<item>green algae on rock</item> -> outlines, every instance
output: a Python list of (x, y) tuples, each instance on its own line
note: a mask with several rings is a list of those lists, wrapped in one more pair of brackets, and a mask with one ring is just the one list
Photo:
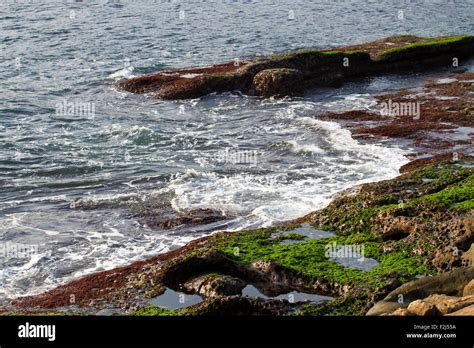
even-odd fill
[[(113, 307), (122, 308), (137, 315), (267, 314), (272, 315), (363, 315), (376, 303), (403, 284), (414, 280), (420, 275), (432, 275), (462, 267), (462, 261), (473, 241), (471, 204), (474, 197), (472, 182), (474, 175), (473, 158), (463, 157), (462, 161), (441, 160), (410, 171), (394, 179), (360, 186), (340, 194), (325, 208), (296, 220), (285, 226), (229, 233), (222, 232), (192, 242), (180, 249), (143, 262), (139, 262), (114, 272), (108, 271), (92, 275), (41, 295), (28, 297), (14, 301), (16, 308), (48, 308), (60, 311), (64, 304), (56, 293), (67, 294), (74, 291), (74, 284), (83, 285), (88, 282), (111, 285), (101, 288), (100, 293), (84, 291), (78, 302), (93, 313), (100, 309)], [(343, 266), (329, 257), (328, 248), (335, 246), (358, 246), (365, 257), (377, 260), (379, 264), (367, 271)], [(169, 310), (149, 306), (150, 299), (164, 292), (166, 287), (174, 290), (203, 295), (203, 302), (184, 308)], [(293, 303), (283, 300), (242, 297), (239, 293), (245, 284), (254, 286), (267, 297), (295, 291), (334, 297), (329, 301), (315, 304), (307, 303)], [(314, 239), (302, 238), (293, 232), (303, 223), (335, 234)], [(281, 244), (282, 237), (294, 240), (292, 244)]]
[(391, 48), (381, 53), (377, 56), (376, 61), (381, 62), (390, 62), (410, 60), (414, 58), (419, 60), (422, 56), (425, 59), (432, 59), (439, 55), (449, 54), (452, 52), (458, 52), (464, 54), (469, 54), (472, 52), (472, 48), (468, 48), (474, 43), (474, 37), (466, 35), (459, 35), (457, 36), (430, 38), (420, 38), (414, 42), (394, 48)]
[[(278, 244), (272, 236), (276, 229), (263, 229), (219, 235), (209, 241), (202, 253), (216, 252), (242, 269), (258, 268), (272, 274), (272, 280), (300, 290), (309, 290), (316, 293), (337, 296), (334, 300), (316, 307), (303, 305), (300, 310), (302, 314), (364, 314), (374, 302), (399, 285), (415, 278), (420, 274), (435, 274), (437, 270), (451, 269), (460, 266), (459, 257), (464, 251), (460, 249), (454, 261), (447, 265), (438, 263), (441, 249), (451, 258), (451, 249), (464, 237), (472, 238), (472, 232), (463, 221), (470, 210), (459, 207), (458, 203), (472, 200), (474, 192), (466, 193), (463, 188), (472, 179), (474, 172), (473, 168), (465, 168), (458, 163), (442, 162), (406, 174), (396, 179), (378, 183), (363, 185), (357, 194), (341, 196), (326, 208), (296, 222), (310, 221), (315, 225), (336, 232), (336, 237), (313, 240), (305, 240), (289, 245)], [(343, 245), (364, 245), (365, 255), (376, 259), (381, 263), (369, 272), (346, 268), (326, 258), (325, 248), (332, 243)], [(384, 224), (378, 225), (385, 218), (378, 215), (387, 212), (396, 217), (405, 212), (413, 219), (414, 235), (408, 238), (382, 240)], [(445, 200), (432, 200), (432, 194), (441, 197), (446, 196), (450, 203), (446, 205)], [(425, 227), (430, 226), (434, 222), (441, 225), (428, 233)], [(459, 195), (452, 195), (459, 187), (463, 193)], [(429, 234), (417, 241), (420, 233)], [(292, 227), (287, 227), (290, 236)], [(400, 196), (406, 199), (400, 203)], [(445, 231), (450, 233), (445, 239)], [(425, 177), (433, 181), (426, 182)], [(333, 219), (327, 220), (327, 215)], [(443, 222), (449, 216), (448, 222)]]
[(348, 46), (333, 50), (314, 50), (310, 49), (276, 54), (251, 60), (226, 63), (207, 67), (165, 71), (134, 78), (116, 83), (118, 87), (133, 93), (150, 93), (161, 99), (179, 99), (196, 98), (212, 93), (238, 90), (247, 94), (267, 97), (299, 94), (309, 88), (341, 85), (347, 79), (379, 73), (390, 73), (395, 69), (408, 69), (427, 68), (437, 66), (452, 66), (454, 59), (462, 59), (474, 55), (474, 36), (465, 35), (431, 38), (424, 38), (408, 35), (399, 35), (363, 44)]
[(133, 316), (175, 316), (184, 315), (187, 311), (184, 309), (172, 310), (161, 307), (155, 306), (147, 306), (149, 307), (144, 307), (136, 311), (131, 314)]

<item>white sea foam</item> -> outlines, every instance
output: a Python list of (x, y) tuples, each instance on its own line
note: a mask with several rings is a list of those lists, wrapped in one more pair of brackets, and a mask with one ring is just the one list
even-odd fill
[[(37, 243), (45, 239), (39, 254), (30, 260), (22, 260), (19, 264), (5, 259), (9, 264), (0, 274), (5, 285), (0, 296), (23, 295), (40, 292), (57, 284), (92, 272), (108, 269), (169, 250), (212, 231), (206, 229), (172, 233), (157, 233), (126, 215), (142, 206), (165, 203), (178, 212), (196, 208), (214, 208), (233, 218), (222, 225), (222, 229), (235, 230), (271, 225), (276, 222), (296, 218), (325, 206), (337, 191), (365, 182), (389, 178), (398, 174), (398, 168), (406, 162), (402, 150), (374, 144), (362, 144), (352, 138), (351, 133), (334, 122), (321, 121), (312, 115), (321, 107), (321, 103), (289, 100), (255, 101), (257, 110), (247, 114), (234, 106), (239, 103), (248, 104), (252, 99), (234, 97), (230, 104), (226, 96), (226, 103), (218, 102), (215, 108), (204, 108), (212, 120), (207, 124), (201, 119), (172, 122), (167, 147), (160, 146), (158, 151), (146, 151), (142, 163), (135, 157), (121, 159), (121, 164), (136, 161), (141, 166), (155, 160), (159, 164), (156, 173), (145, 172), (144, 176), (134, 175), (115, 187), (98, 192), (89, 188), (80, 198), (63, 195), (49, 196), (49, 200), (39, 197), (17, 197), (18, 204), (44, 202), (50, 204), (70, 203), (69, 209), (56, 211), (54, 216), (33, 211), (12, 215), (3, 220), (12, 239), (26, 234), (28, 239)], [(136, 122), (127, 125), (115, 124), (100, 127), (93, 137), (116, 146), (125, 147), (131, 143), (152, 146), (164, 136), (160, 128)], [(239, 149), (240, 144), (254, 146), (257, 154), (255, 166), (235, 166), (213, 160), (217, 151), (224, 151), (228, 148)], [(344, 107), (350, 108), (365, 103), (364, 96), (344, 99)], [(114, 182), (113, 172), (101, 170), (96, 176)], [(165, 175), (159, 165), (173, 166), (174, 174)], [(193, 109), (200, 108), (205, 101), (193, 101)], [(234, 128), (235, 124), (241, 127), (238, 133)], [(189, 104), (183, 104), (185, 114)], [(100, 157), (92, 161), (101, 162)], [(254, 122), (255, 117), (262, 121)]]
[(292, 140), (287, 142), (291, 147), (292, 151), (298, 153), (302, 152), (304, 153), (306, 152), (316, 154), (323, 154), (326, 152), (318, 146), (314, 144), (301, 144), (294, 140)]
[[(106, 222), (103, 231), (89, 230), (91, 231), (69, 230), (78, 242), (70, 242), (65, 238), (59, 238), (55, 241), (47, 241), (38, 246), (40, 251), (31, 255), (26, 259), (17, 259), (9, 255), (0, 256), (1, 263), (10, 266), (0, 269), (0, 299), (37, 294), (45, 291), (59, 283), (101, 270), (105, 270), (171, 250), (182, 245), (204, 234), (186, 235), (169, 235), (157, 234), (152, 231), (142, 231), (130, 237), (131, 226), (127, 224), (120, 224), (117, 219)], [(22, 221), (15, 225), (23, 231), (28, 221)], [(74, 225), (74, 220), (70, 214), (68, 225)], [(66, 246), (54, 247), (56, 243), (62, 244)], [(85, 214), (77, 212), (77, 218)], [(39, 221), (33, 215), (30, 220)], [(24, 284), (20, 288), (19, 284)]]
[(134, 77), (133, 72), (136, 69), (132, 66), (128, 66), (126, 67), (108, 75), (108, 78), (113, 79), (120, 79), (124, 78), (128, 79)]
[[(230, 175), (219, 174), (215, 172), (201, 172), (194, 169), (186, 171), (172, 179), (167, 188), (175, 193), (172, 203), (175, 210), (183, 210), (201, 207), (210, 207), (221, 209), (230, 214), (243, 215), (252, 221), (256, 220), (265, 225), (298, 217), (322, 207), (329, 202), (331, 195), (340, 190), (364, 182), (394, 177), (399, 173), (398, 168), (408, 161), (401, 149), (372, 144), (362, 144), (352, 138), (351, 133), (334, 122), (328, 122), (308, 117), (297, 117), (295, 112), (297, 108), (293, 107), (286, 112), (293, 117), (296, 124), (302, 125), (305, 129), (312, 128), (323, 137), (319, 142), (324, 145), (324, 149), (318, 144), (302, 144), (294, 140), (287, 142), (295, 154), (309, 152), (316, 155), (320, 164), (301, 169), (296, 166), (289, 167), (284, 174), (278, 172), (262, 175), (243, 173), (234, 173)], [(327, 175), (332, 172), (335, 176)]]
[[(175, 209), (211, 205), (236, 213), (231, 228), (247, 228), (302, 214), (327, 203), (331, 193), (364, 180), (373, 181), (396, 175), (399, 156), (397, 148), (384, 151), (380, 147), (362, 146), (335, 126), (324, 124), (303, 124), (300, 119), (322, 112), (372, 108), (373, 100), (365, 91), (376, 94), (421, 81), (421, 75), (373, 77), (364, 81), (345, 84), (342, 88), (307, 94), (304, 98), (262, 99), (242, 96), (238, 93), (215, 94), (190, 101), (160, 101), (112, 88), (113, 81), (149, 72), (224, 62), (234, 58), (310, 46), (332, 47), (357, 41), (357, 30), (352, 30), (337, 1), (324, 7), (328, 14), (298, 27), (291, 21), (280, 21), (278, 35), (267, 35), (269, 20), (281, 18), (281, 6), (270, 6), (265, 2), (251, 2), (254, 9), (249, 17), (247, 1), (232, 1), (233, 15), (228, 15), (228, 2), (202, 1), (199, 5), (213, 16), (191, 14), (193, 24), (202, 29), (197, 37), (182, 38), (176, 30), (178, 22), (162, 26), (151, 35), (147, 29), (169, 20), (169, 14), (176, 10), (174, 1), (148, 1), (146, 6), (133, 6), (134, 16), (111, 15), (111, 8), (120, 5), (94, 7), (97, 19), (87, 15), (73, 22), (81, 36), (79, 41), (66, 32), (46, 29), (64, 26), (64, 9), (55, 5), (43, 13), (30, 6), (15, 6), (16, 16), (4, 16), (1, 26), (7, 28), (8, 45), (19, 56), (2, 64), (2, 130), (0, 194), (0, 235), (2, 240), (38, 244), (40, 248), (38, 259), (7, 260), (1, 269), (0, 291), (16, 296), (43, 289), (78, 276), (162, 252), (200, 235), (194, 231), (157, 233), (132, 220), (127, 205), (147, 203), (158, 198), (149, 191), (161, 190), (172, 198), (176, 190)], [(52, 100), (73, 97), (79, 100), (97, 102), (95, 121), (51, 118)], [(257, 168), (230, 168), (213, 163), (211, 155), (227, 147), (261, 151)], [(470, 31), (470, 3), (456, 2), (455, 6), (445, 6), (452, 32)], [(392, 14), (397, 6), (368, 1), (365, 7), (350, 1), (345, 3), (348, 12), (365, 19)], [(430, 36), (439, 19), (432, 6), (425, 6), (411, 25), (421, 35)], [(364, 20), (366, 33), (384, 32), (386, 22)], [(88, 210), (70, 209), (67, 203), (82, 198)], [(325, 151), (295, 151), (287, 141)], [(317, 13), (320, 3), (307, 1), (308, 13)], [(239, 31), (238, 40), (227, 40), (240, 27), (256, 29)], [(127, 55), (136, 68), (122, 65)], [(214, 26), (209, 26), (210, 17), (219, 28), (218, 38)], [(156, 175), (165, 179), (146, 181), (146, 177)], [(20, 92), (17, 86), (28, 86), (28, 92)], [(472, 62), (463, 62), (463, 66), (472, 70)], [(120, 35), (114, 30), (103, 29), (120, 27)], [(292, 7), (292, 1), (284, 1), (286, 7)], [(48, 236), (44, 231), (60, 232)], [(137, 27), (137, 15), (143, 20)], [(181, 172), (169, 180), (169, 174)], [(65, 198), (46, 198), (61, 195)]]

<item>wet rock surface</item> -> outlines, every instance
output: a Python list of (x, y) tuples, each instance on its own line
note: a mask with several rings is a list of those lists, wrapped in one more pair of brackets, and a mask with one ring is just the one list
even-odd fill
[[(472, 74), (462, 72), (443, 81), (427, 82), (426, 110), (427, 124), (404, 131), (417, 120), (388, 119), (389, 123), (402, 122), (404, 127), (390, 128), (395, 132), (375, 128), (372, 136), (411, 138), (422, 149), (414, 156), (415, 160), (402, 168), (403, 174), (395, 179), (362, 185), (339, 193), (327, 207), (277, 227), (237, 232), (220, 232), (191, 242), (179, 249), (122, 267), (89, 275), (62, 285), (42, 294), (12, 300), (9, 306), (1, 309), (3, 314), (29, 313), (99, 314), (112, 309), (127, 313), (151, 313), (155, 315), (288, 315), (296, 314), (319, 315), (472, 315), (474, 242), (474, 159), (468, 154), (471, 144), (468, 140), (454, 141), (440, 153), (443, 142), (433, 142), (428, 146), (434, 135), (444, 133), (451, 134), (455, 127), (472, 127)], [(225, 219), (222, 213), (209, 209), (198, 209), (176, 215), (141, 207), (134, 211), (135, 218), (158, 228), (173, 228), (182, 224), (201, 224)], [(295, 70), (301, 56), (281, 56), (275, 61), (246, 62), (239, 67), (228, 65), (217, 66), (215, 73), (243, 75), (239, 82), (250, 88), (253, 76), (264, 70), (280, 69), (281, 60)], [(378, 262), (368, 269), (349, 268), (331, 253), (339, 247), (355, 248), (365, 257)], [(200, 297), (200, 302), (164, 309), (150, 301), (162, 295), (181, 293)], [(368, 134), (371, 128), (358, 123), (376, 121), (380, 115), (359, 111), (351, 111), (347, 113), (322, 115), (325, 119), (353, 121)], [(294, 292), (303, 294), (330, 296), (331, 300), (311, 306), (276, 297)], [(164, 86), (159, 78), (148, 77), (133, 84), (137, 91), (153, 91)], [(168, 82), (195, 79), (211, 72), (205, 70), (191, 70), (179, 78), (170, 76)], [(357, 59), (383, 59), (382, 41)], [(279, 92), (287, 82), (273, 73), (261, 80), (276, 84), (270, 94)], [(414, 91), (403, 90), (380, 100), (408, 98)], [(264, 296), (242, 296), (242, 291), (250, 284)], [(439, 96), (461, 97), (460, 103), (447, 99), (435, 99)], [(306, 232), (323, 231), (312, 236)]]
[(350, 78), (403, 69), (416, 69), (450, 64), (453, 56), (462, 58), (470, 56), (474, 53), (474, 36), (441, 37), (437, 38), (423, 38), (407, 35), (399, 35), (363, 44), (349, 46), (334, 50), (303, 50), (262, 57), (248, 61), (232, 62), (206, 67), (159, 72), (119, 82), (117, 87), (133, 93), (153, 93), (156, 98), (167, 99), (176, 99), (197, 98), (213, 92), (222, 92), (238, 90), (242, 92), (266, 97), (273, 96), (292, 95), (308, 88), (339, 85)]
[[(340, 194), (324, 209), (280, 227), (228, 233), (223, 232), (195, 240), (174, 251), (109, 271), (96, 273), (68, 283), (42, 294), (14, 300), (4, 313), (36, 311), (84, 314), (96, 314), (112, 308), (128, 313), (139, 313), (150, 306), (155, 306), (150, 300), (164, 295), (169, 291), (200, 297), (203, 301), (166, 309), (152, 310), (153, 315), (190, 315), (228, 313), (332, 315), (344, 314), (395, 315), (432, 315), (432, 303), (436, 308), (436, 314), (469, 313), (471, 281), (474, 277), (474, 268), (462, 266), (471, 260), (473, 224), (469, 206), (473, 192), (469, 183), (474, 174), (467, 158), (460, 164), (441, 160), (413, 170), (395, 179), (376, 183), (366, 184)], [(348, 267), (332, 257), (333, 246), (363, 246), (363, 256), (378, 262), (374, 267), (366, 270)], [(278, 297), (290, 293), (328, 296), (332, 299), (310, 306)], [(447, 300), (447, 311), (438, 303), (433, 303), (432, 294), (468, 298), (455, 305)], [(242, 296), (242, 291), (251, 284), (262, 296)], [(282, 244), (279, 237), (292, 239), (292, 244)], [(315, 231), (325, 231), (316, 238), (307, 237)], [(415, 303), (409, 308), (410, 303), (419, 300), (425, 301)], [(419, 274), (427, 275), (417, 280)]]
[(133, 215), (134, 218), (150, 227), (158, 229), (171, 229), (183, 225), (198, 225), (207, 224), (227, 219), (228, 217), (224, 215), (221, 211), (207, 208), (198, 208), (196, 209), (192, 209), (186, 212), (176, 212), (171, 209), (167, 211), (151, 209), (144, 209)]
[(339, 113), (328, 113), (317, 117), (322, 119), (343, 122), (343, 126), (351, 130), (353, 137), (364, 141), (373, 142), (388, 139), (394, 139), (411, 145), (417, 151), (412, 154), (414, 160), (401, 168), (401, 172), (405, 172), (439, 160), (460, 160), (468, 154), (473, 145), (474, 134), (472, 128), (473, 124), (474, 102), (472, 95), (474, 88), (474, 72), (465, 72), (464, 73), (450, 74), (452, 78), (437, 80), (428, 80), (422, 88), (406, 88), (394, 93), (387, 94), (375, 97), (379, 110), (355, 110)]
[(268, 69), (261, 71), (254, 76), (252, 87), (255, 94), (265, 97), (280, 96), (286, 96), (302, 94), (303, 73), (299, 70), (295, 69), (283, 69)]

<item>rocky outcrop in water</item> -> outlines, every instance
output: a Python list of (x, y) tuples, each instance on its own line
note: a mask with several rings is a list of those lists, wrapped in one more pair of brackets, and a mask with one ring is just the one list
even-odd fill
[(206, 208), (197, 208), (182, 212), (177, 212), (173, 209), (169, 209), (166, 211), (162, 209), (151, 208), (142, 209), (133, 215), (138, 221), (152, 228), (161, 229), (171, 229), (183, 225), (189, 226), (207, 224), (227, 219), (228, 217), (221, 212), (214, 209)]
[(333, 50), (302, 50), (248, 60), (226, 63), (207, 67), (164, 71), (135, 78), (117, 83), (117, 87), (133, 93), (147, 93), (161, 99), (183, 99), (200, 97), (214, 92), (239, 91), (247, 94), (267, 97), (299, 94), (309, 88), (341, 85), (345, 81), (352, 78), (407, 69), (417, 69), (438, 66), (455, 66), (459, 61), (474, 54), (474, 36), (459, 36), (432, 38), (422, 38), (409, 35), (400, 35), (362, 44), (349, 46)]

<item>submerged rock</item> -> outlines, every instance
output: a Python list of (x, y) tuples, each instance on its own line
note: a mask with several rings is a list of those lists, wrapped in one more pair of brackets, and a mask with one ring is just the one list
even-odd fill
[[(471, 163), (472, 157), (473, 140), (472, 133), (474, 106), (474, 99), (472, 93), (474, 86), (474, 72), (464, 72), (455, 75), (456, 78), (448, 78), (437, 80), (427, 80), (422, 87), (400, 89), (396, 92), (373, 97), (377, 103), (376, 109), (368, 110), (354, 110), (336, 113), (329, 113), (314, 116), (324, 120), (336, 121), (343, 127), (350, 129), (352, 136), (362, 142), (372, 143), (381, 141), (400, 144), (415, 150), (407, 156), (413, 160), (400, 168), (400, 173), (406, 173), (441, 161), (454, 163), (467, 161)], [(404, 221), (393, 221), (394, 228), (387, 232), (383, 239), (397, 240), (408, 236), (412, 232), (412, 227)], [(466, 239), (464, 244), (469, 246), (474, 240)], [(424, 177), (425, 182), (431, 181), (430, 177)], [(459, 248), (465, 250), (465, 246)]]

